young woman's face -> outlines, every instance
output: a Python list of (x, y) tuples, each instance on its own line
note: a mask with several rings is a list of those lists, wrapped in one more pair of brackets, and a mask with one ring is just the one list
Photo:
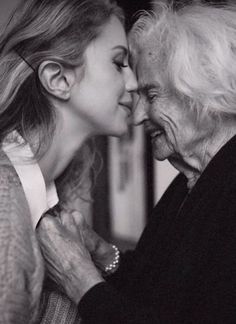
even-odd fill
[(128, 64), (128, 48), (126, 36), (123, 26), (116, 17), (112, 17), (108, 24), (104, 25), (102, 32), (87, 48), (84, 55), (84, 74), (81, 80), (81, 70), (78, 69), (78, 81), (73, 89), (72, 104), (72, 108), (74, 112), (83, 122), (84, 126), (89, 130), (90, 134), (95, 135), (101, 134), (105, 135), (122, 136), (127, 130), (128, 124), (131, 113), (132, 105), (132, 91), (136, 90), (137, 86), (136, 79)]

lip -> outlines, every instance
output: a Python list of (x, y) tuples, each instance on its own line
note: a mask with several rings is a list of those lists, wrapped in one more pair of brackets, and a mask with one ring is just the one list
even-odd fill
[(145, 126), (145, 132), (149, 134), (152, 139), (156, 137), (157, 136), (161, 135), (165, 132), (164, 131), (161, 127), (156, 127), (158, 126), (148, 123), (146, 123)]
[(132, 102), (123, 102), (118, 104), (120, 104), (120, 105), (126, 108), (130, 111), (131, 114), (132, 110)]
[(157, 130), (152, 132), (151, 131), (150, 136), (152, 139), (158, 136), (163, 134), (163, 131), (161, 130)]

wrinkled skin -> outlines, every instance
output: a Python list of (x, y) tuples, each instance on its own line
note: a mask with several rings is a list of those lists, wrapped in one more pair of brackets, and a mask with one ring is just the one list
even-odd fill
[(45, 260), (48, 276), (58, 284), (75, 303), (78, 303), (85, 293), (96, 284), (103, 281), (100, 273), (94, 265), (89, 252), (85, 246), (82, 231), (78, 225), (81, 223), (81, 215), (77, 212), (67, 213), (62, 211), (60, 218), (46, 214), (41, 221), (37, 230), (37, 234), (43, 256)]

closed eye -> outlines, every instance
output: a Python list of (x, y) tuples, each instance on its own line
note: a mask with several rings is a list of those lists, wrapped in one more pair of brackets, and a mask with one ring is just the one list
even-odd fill
[(152, 93), (154, 94), (147, 94), (147, 98), (149, 103), (153, 103), (158, 97), (158, 94), (154, 93), (156, 94)]
[(149, 84), (140, 84), (138, 91), (139, 95), (143, 95), (149, 103), (151, 103), (156, 100), (156, 99), (160, 97), (161, 91), (161, 89), (158, 83), (151, 83)]
[(129, 65), (124, 63), (123, 61), (118, 61), (114, 60), (113, 62), (115, 65), (118, 71), (121, 72), (122, 70), (123, 69), (128, 67)]

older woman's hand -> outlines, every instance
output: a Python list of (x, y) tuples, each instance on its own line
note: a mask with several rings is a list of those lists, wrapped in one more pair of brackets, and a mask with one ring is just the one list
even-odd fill
[(103, 280), (99, 272), (94, 265), (91, 259), (90, 254), (84, 245), (83, 238), (81, 234), (79, 226), (77, 226), (75, 220), (77, 216), (76, 212), (69, 214), (62, 211), (61, 218), (56, 217), (46, 214), (40, 223), (37, 229), (37, 234), (42, 253), (45, 261), (49, 277), (59, 285), (75, 303), (78, 303), (85, 293), (96, 284), (103, 281)]
[[(107, 242), (92, 229), (87, 223), (82, 214), (77, 211), (75, 212), (62, 212), (60, 215), (62, 224), (67, 228), (71, 230), (71, 231), (75, 231), (79, 230), (82, 239), (91, 256), (93, 261), (100, 270), (104, 271), (106, 267), (114, 261), (116, 255), (116, 251), (114, 250), (113, 245)], [(73, 215), (74, 222), (75, 223), (71, 224), (71, 215)], [(72, 227), (76, 224), (76, 228)]]

